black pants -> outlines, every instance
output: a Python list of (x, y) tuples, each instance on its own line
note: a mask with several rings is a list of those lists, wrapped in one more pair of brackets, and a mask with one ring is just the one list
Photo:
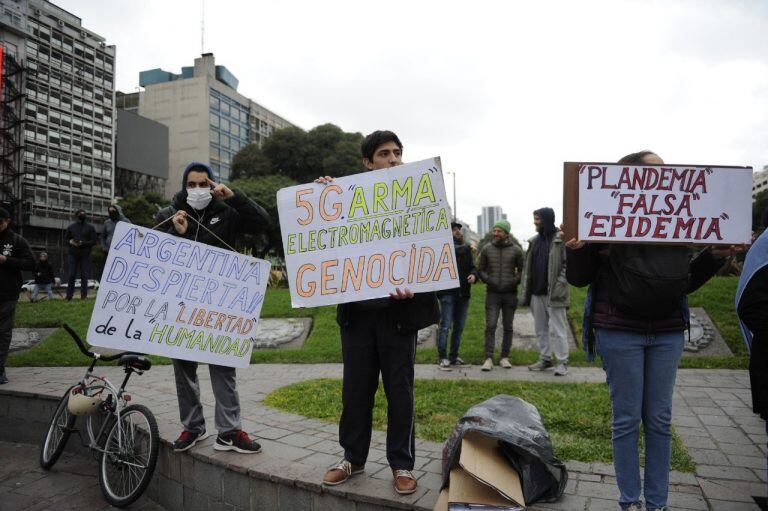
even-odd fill
[(10, 347), (12, 336), (12, 331), (14, 323), (17, 300), (10, 300), (6, 301), (0, 301), (0, 375), (5, 375), (5, 364)]
[(340, 445), (344, 448), (346, 459), (357, 466), (366, 463), (370, 445), (372, 426), (372, 413), (375, 395), (381, 374), (388, 403), (387, 420), (387, 460), (392, 468), (412, 470), (414, 466), (415, 431), (414, 418), (414, 371), (416, 334), (402, 335), (397, 333), (390, 308), (371, 310), (354, 310), (348, 325), (341, 328), (342, 351), (344, 364), (343, 387), (343, 410), (339, 426)]
[(80, 294), (83, 299), (87, 298), (88, 290), (88, 280), (90, 276), (90, 266), (91, 268), (90, 254), (82, 255), (77, 255), (69, 253), (68, 256), (68, 270), (69, 274), (68, 285), (66, 296), (67, 299), (72, 299), (74, 292), (74, 287), (76, 278), (79, 272), (81, 283)]
[(508, 357), (512, 344), (514, 315), (517, 305), (517, 298), (516, 293), (498, 293), (489, 291), (486, 295), (485, 309), (486, 313), (485, 344), (485, 352), (486, 358), (493, 358), (495, 343), (495, 336), (499, 315), (501, 312), (503, 332), (501, 351), (501, 358)]

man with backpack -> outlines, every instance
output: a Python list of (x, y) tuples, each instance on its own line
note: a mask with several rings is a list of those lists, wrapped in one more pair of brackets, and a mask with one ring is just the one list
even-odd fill
[[(686, 296), (700, 287), (716, 273), (733, 248), (707, 248), (691, 260), (689, 248), (683, 245), (589, 244), (571, 238), (567, 243), (567, 281), (578, 287), (590, 285), (584, 308), (584, 343), (591, 361), (596, 349), (602, 359), (610, 391), (614, 464), (620, 494), (619, 503), (622, 510), (638, 511), (642, 509), (638, 444), (641, 420), (644, 427), (645, 441), (645, 469), (642, 493), (648, 511), (666, 511), (671, 453), (672, 397), (678, 363), (682, 354), (689, 313)], [(655, 166), (664, 164), (660, 157), (648, 150), (623, 157), (618, 164)]]

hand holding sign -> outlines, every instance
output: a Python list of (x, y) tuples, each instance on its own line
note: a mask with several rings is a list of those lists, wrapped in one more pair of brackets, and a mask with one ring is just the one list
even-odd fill
[(174, 228), (178, 234), (183, 235), (185, 234), (188, 228), (187, 212), (183, 210), (178, 210), (172, 218)]
[(400, 300), (406, 299), (413, 298), (414, 293), (407, 288), (403, 288), (402, 291), (399, 287), (395, 288), (395, 292), (391, 292), (389, 296), (391, 299)]

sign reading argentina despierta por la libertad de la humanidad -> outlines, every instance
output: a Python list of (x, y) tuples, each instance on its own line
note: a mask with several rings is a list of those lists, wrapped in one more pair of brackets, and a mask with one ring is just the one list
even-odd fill
[(119, 221), (115, 231), (102, 277), (88, 331), (88, 343), (98, 346), (233, 367), (248, 366), (269, 275), (270, 263), (253, 257)]

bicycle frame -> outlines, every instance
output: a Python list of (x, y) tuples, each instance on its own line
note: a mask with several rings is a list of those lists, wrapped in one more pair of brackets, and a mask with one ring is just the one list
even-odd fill
[[(78, 388), (80, 392), (91, 392), (87, 395), (94, 395), (92, 390), (97, 390), (97, 394), (108, 391), (108, 400), (102, 400), (102, 406), (85, 418), (89, 444), (83, 446), (102, 453), (107, 451), (99, 445), (99, 441), (105, 432), (105, 428), (110, 424), (108, 416), (114, 416), (117, 426), (119, 450), (123, 448), (123, 426), (120, 420), (120, 413), (125, 406), (125, 388), (130, 377), (135, 372), (143, 375), (143, 371), (126, 366), (126, 374), (120, 387), (118, 388), (108, 380), (106, 376), (99, 376), (94, 373), (94, 368), (99, 360), (110, 361), (120, 358), (124, 353), (106, 357), (86, 349), (79, 337), (67, 324), (63, 326), (73, 338), (82, 352), (90, 357), (92, 361), (85, 374), (73, 391)], [(96, 435), (93, 430), (93, 417), (94, 413), (102, 413), (105, 418)], [(111, 405), (107, 405), (107, 414), (102, 407), (111, 401)]]

